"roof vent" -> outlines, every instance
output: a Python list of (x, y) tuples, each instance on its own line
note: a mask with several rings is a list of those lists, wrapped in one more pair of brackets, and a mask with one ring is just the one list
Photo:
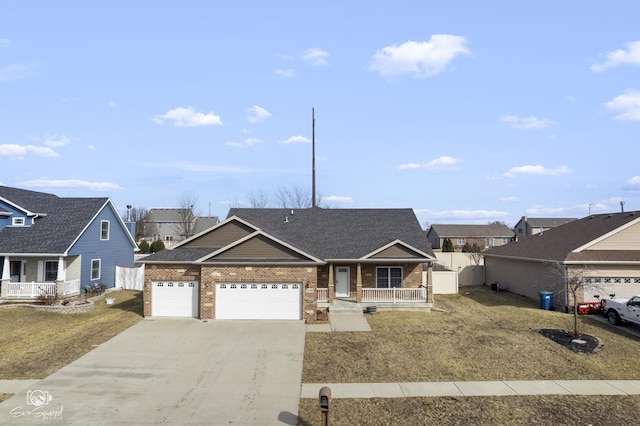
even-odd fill
[(289, 220), (287, 215), (284, 220), (284, 223), (289, 223)]

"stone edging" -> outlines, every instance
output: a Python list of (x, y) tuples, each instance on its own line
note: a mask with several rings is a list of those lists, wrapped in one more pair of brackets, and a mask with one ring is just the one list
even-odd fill
[(91, 312), (95, 309), (95, 305), (93, 301), (89, 300), (88, 299), (87, 303), (80, 304), (58, 305), (46, 305), (24, 304), (8, 304), (0, 307), (26, 307), (34, 309), (38, 311), (52, 312), (62, 314), (77, 314)]

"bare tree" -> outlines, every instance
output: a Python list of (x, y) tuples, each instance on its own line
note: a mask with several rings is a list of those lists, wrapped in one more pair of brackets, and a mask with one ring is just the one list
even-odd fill
[(264, 190), (260, 190), (256, 192), (251, 192), (249, 195), (249, 203), (251, 206), (251, 208), (266, 208), (269, 203), (269, 196)]
[(583, 302), (585, 291), (601, 292), (602, 287), (589, 278), (594, 276), (594, 272), (586, 266), (572, 265), (567, 265), (559, 260), (550, 264), (551, 271), (551, 275), (556, 277), (558, 282), (562, 283), (563, 287), (562, 291), (567, 293), (569, 297), (568, 304), (572, 308), (573, 318), (573, 336), (577, 338), (580, 336), (579, 330), (578, 309), (578, 305)]
[(186, 239), (192, 236), (194, 228), (196, 215), (195, 212), (195, 206), (198, 200), (198, 196), (190, 192), (186, 192), (178, 197), (178, 204), (180, 217), (180, 221), (177, 226), (180, 235)]
[(135, 207), (130, 207), (122, 216), (123, 221), (128, 222), (135, 222), (135, 233), (134, 237), (136, 241), (140, 241), (147, 236), (156, 233), (157, 227), (153, 222), (149, 222), (149, 210), (143, 207), (139, 208)]
[(312, 206), (311, 197), (309, 193), (303, 189), (297, 186), (287, 188), (279, 187), (275, 197), (279, 207), (288, 208), (308, 208)]

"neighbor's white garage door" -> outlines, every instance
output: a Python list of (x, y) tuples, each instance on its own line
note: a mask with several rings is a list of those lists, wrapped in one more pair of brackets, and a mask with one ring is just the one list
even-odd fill
[(302, 284), (294, 283), (263, 284), (255, 283), (221, 283), (216, 285), (216, 319), (276, 319), (297, 320), (301, 319)]
[(183, 317), (198, 317), (198, 282), (190, 281), (154, 281), (152, 284), (152, 316)]

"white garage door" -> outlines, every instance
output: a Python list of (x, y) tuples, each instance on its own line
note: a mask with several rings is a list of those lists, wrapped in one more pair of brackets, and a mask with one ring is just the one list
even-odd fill
[(152, 284), (152, 316), (181, 317), (198, 317), (198, 282), (190, 281), (154, 281)]
[(262, 284), (256, 283), (221, 283), (216, 285), (216, 319), (278, 319), (297, 320), (301, 319), (301, 284), (295, 283)]

